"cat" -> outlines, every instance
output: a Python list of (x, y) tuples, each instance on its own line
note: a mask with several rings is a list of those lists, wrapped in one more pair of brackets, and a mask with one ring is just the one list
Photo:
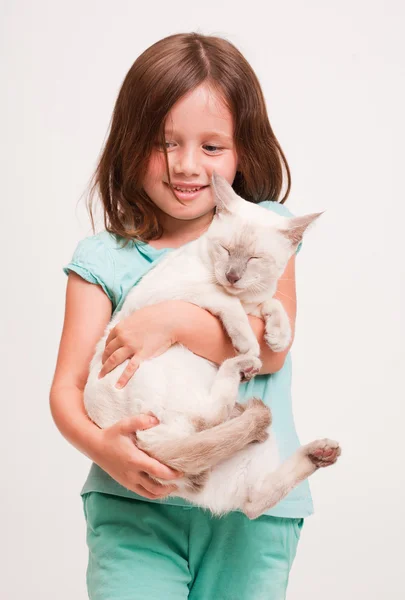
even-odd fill
[[(96, 347), (84, 393), (84, 402), (88, 415), (101, 428), (109, 427), (122, 418), (148, 412), (158, 417), (159, 425), (136, 433), (137, 446), (163, 463), (183, 473), (183, 477), (175, 482), (178, 488), (172, 495), (181, 497), (218, 515), (233, 510), (241, 510), (251, 519), (258, 517), (285, 497), (293, 487), (321, 467), (333, 464), (341, 453), (338, 443), (327, 439), (317, 440), (298, 449), (291, 457), (281, 464), (271, 430), (271, 411), (260, 399), (252, 398), (244, 405), (237, 402), (239, 383), (257, 374), (261, 368), (260, 347), (247, 318), (248, 314), (260, 316), (265, 320), (265, 341), (273, 351), (279, 352), (287, 348), (291, 340), (291, 329), (288, 316), (280, 301), (274, 298), (278, 281), (309, 225), (323, 213), (287, 218), (238, 197), (226, 180), (214, 172), (211, 182), (216, 204), (215, 215), (207, 231), (197, 239), (169, 253), (130, 290), (121, 309), (111, 320)], [(98, 379), (106, 339), (111, 329), (137, 309), (171, 299), (180, 299), (200, 306), (219, 318), (239, 355), (224, 361), (220, 367), (176, 343), (158, 357), (143, 362), (124, 388), (116, 389), (115, 384), (129, 361), (124, 362), (102, 378)]]

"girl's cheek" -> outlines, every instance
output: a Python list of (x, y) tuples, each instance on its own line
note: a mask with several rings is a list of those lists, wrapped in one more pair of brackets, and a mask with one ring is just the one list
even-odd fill
[(149, 160), (147, 171), (146, 175), (149, 180), (161, 180), (163, 174), (166, 170), (165, 166), (164, 154), (157, 152), (153, 152)]
[(218, 157), (214, 163), (213, 160), (207, 169), (210, 179), (212, 176), (212, 171), (214, 170), (219, 173), (226, 178), (231, 185), (237, 172), (237, 156), (229, 153), (229, 154)]

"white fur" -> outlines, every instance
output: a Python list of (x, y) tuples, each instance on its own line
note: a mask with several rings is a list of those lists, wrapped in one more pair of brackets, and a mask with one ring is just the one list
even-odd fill
[[(192, 419), (202, 418), (209, 422), (224, 414), (228, 417), (236, 401), (239, 382), (238, 358), (225, 361), (219, 370), (212, 362), (198, 356), (179, 344), (175, 344), (159, 357), (143, 362), (125, 387), (120, 390), (114, 387), (129, 361), (124, 362), (101, 379), (97, 377), (102, 365), (101, 360), (107, 336), (119, 321), (138, 309), (169, 299), (181, 299), (205, 308), (221, 319), (236, 349), (258, 367), (259, 345), (249, 325), (247, 314), (262, 315), (267, 322), (266, 331), (269, 344), (276, 352), (288, 346), (291, 334), (288, 318), (280, 302), (272, 300), (279, 278), (296, 249), (299, 239), (291, 240), (288, 234), (292, 229), (305, 229), (318, 215), (288, 219), (239, 198), (222, 178), (213, 176), (213, 185), (217, 199), (217, 214), (207, 232), (195, 241), (169, 254), (145, 275), (141, 281), (128, 293), (121, 311), (111, 320), (96, 348), (84, 394), (86, 410), (93, 421), (104, 429), (123, 418), (141, 413), (154, 413), (161, 423), (156, 427), (137, 433), (137, 439), (151, 448), (163, 440), (174, 440), (197, 434)], [(276, 503), (301, 480), (318, 468), (308, 458), (308, 450), (302, 447), (294, 456), (295, 463), (281, 465), (276, 446), (269, 427), (269, 438), (261, 444), (251, 444), (210, 469), (207, 481), (199, 492), (190, 491), (186, 481), (176, 480), (179, 490), (174, 495), (185, 498), (218, 514), (239, 508), (254, 518)], [(225, 274), (231, 268), (237, 270), (242, 279), (233, 287), (229, 286)], [(242, 251), (247, 246), (254, 247), (254, 255), (259, 254), (267, 258), (247, 261)], [(234, 256), (229, 257), (224, 247), (237, 244)]]

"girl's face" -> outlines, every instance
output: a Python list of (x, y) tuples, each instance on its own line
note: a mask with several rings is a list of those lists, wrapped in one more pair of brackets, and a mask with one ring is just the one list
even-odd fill
[[(213, 169), (232, 184), (236, 174), (238, 160), (233, 140), (233, 123), (231, 113), (220, 97), (206, 85), (202, 85), (184, 96), (174, 105), (166, 120), (165, 133), (170, 175), (174, 191), (169, 188), (163, 149), (157, 144), (151, 155), (143, 184), (144, 190), (159, 209), (159, 219), (165, 231), (176, 229), (187, 221), (192, 221), (195, 226), (208, 227), (214, 211), (215, 202), (210, 184)], [(201, 188), (196, 191), (190, 192), (178, 190), (175, 186), (185, 189)]]

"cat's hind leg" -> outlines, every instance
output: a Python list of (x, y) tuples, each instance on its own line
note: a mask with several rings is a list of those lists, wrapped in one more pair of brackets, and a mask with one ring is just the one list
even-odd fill
[(334, 464), (342, 452), (337, 442), (327, 439), (322, 439), (309, 443), (298, 450), (277, 469), (263, 478), (258, 486), (253, 483), (250, 487), (247, 498), (242, 509), (245, 514), (251, 519), (255, 519), (280, 501), (299, 483), (314, 473), (317, 469)]
[(155, 428), (136, 433), (138, 447), (163, 463), (187, 475), (197, 475), (203, 472), (229, 457), (253, 442), (261, 442), (266, 440), (268, 436), (267, 430), (271, 422), (271, 413), (269, 408), (260, 400), (252, 398), (245, 407), (238, 406), (236, 410), (238, 416), (211, 428), (196, 432), (183, 438), (171, 439), (158, 438), (157, 436), (148, 438), (148, 432)]

